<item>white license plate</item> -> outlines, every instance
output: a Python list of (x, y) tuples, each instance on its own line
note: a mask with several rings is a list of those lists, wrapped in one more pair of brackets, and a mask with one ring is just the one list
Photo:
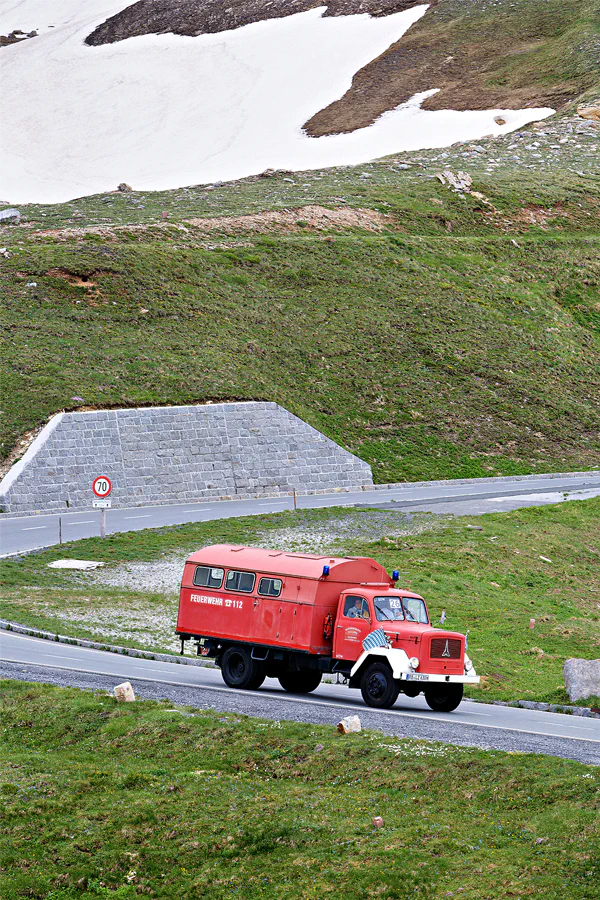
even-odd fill
[(424, 674), (408, 674), (407, 676), (407, 680), (420, 681), (424, 681), (428, 680), (429, 676)]

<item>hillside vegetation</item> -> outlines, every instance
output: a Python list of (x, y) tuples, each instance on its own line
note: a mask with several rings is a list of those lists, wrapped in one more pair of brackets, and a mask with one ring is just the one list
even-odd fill
[[(595, 177), (600, 135), (594, 123), (575, 119), (479, 145), (404, 157), (358, 168), (248, 179), (242, 183), (157, 194), (111, 194), (54, 207), (24, 207), (22, 226), (4, 227), (0, 240), (6, 247), (0, 273), (4, 338), (1, 364), (3, 385), (2, 454), (7, 457), (21, 435), (60, 409), (251, 399), (274, 399), (371, 463), (378, 481), (586, 468), (598, 464), (600, 448), (599, 178)], [(479, 194), (455, 195), (434, 176), (448, 166), (468, 169)], [(286, 211), (283, 222), (239, 219), (268, 209)], [(339, 221), (316, 220), (314, 206), (333, 208)]]

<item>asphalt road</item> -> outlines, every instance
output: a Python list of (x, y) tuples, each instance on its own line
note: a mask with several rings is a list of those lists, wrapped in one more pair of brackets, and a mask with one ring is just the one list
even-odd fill
[[(407, 484), (377, 491), (338, 492), (324, 495), (300, 496), (298, 500), (298, 508), (322, 508), (340, 506), (381, 506), (416, 511), (444, 512), (458, 514), (472, 514), (559, 502), (565, 499), (574, 499), (600, 495), (600, 471), (591, 473), (554, 476), (542, 475), (526, 480), (522, 478), (482, 479), (468, 483), (452, 481), (420, 484)], [(107, 511), (107, 533), (112, 533), (288, 510), (293, 508), (293, 500), (290, 496), (280, 498), (222, 501), (115, 509)], [(0, 557), (59, 543), (59, 514), (48, 514), (23, 517), (0, 516)], [(60, 516), (63, 542), (99, 535), (99, 510), (65, 513)]]
[(459, 745), (518, 752), (536, 752), (600, 765), (600, 720), (483, 704), (466, 701), (453, 713), (443, 714), (431, 712), (421, 697), (411, 699), (401, 695), (393, 709), (384, 711), (371, 710), (363, 704), (360, 694), (341, 685), (323, 684), (310, 696), (287, 695), (275, 680), (268, 679), (259, 691), (243, 691), (226, 688), (217, 669), (136, 659), (0, 631), (0, 677), (111, 691), (118, 682), (129, 680), (139, 698), (164, 699), (198, 708), (235, 712), (275, 720), (291, 720), (335, 726), (343, 715), (358, 714), (364, 727), (378, 730), (388, 735), (432, 740)]

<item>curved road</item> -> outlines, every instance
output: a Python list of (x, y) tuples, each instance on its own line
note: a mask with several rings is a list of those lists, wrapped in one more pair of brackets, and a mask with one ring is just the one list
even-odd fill
[(371, 710), (363, 704), (359, 693), (341, 685), (323, 684), (310, 696), (287, 695), (275, 680), (268, 679), (259, 691), (234, 690), (224, 686), (218, 669), (139, 659), (32, 638), (7, 632), (0, 632), (0, 677), (111, 691), (119, 681), (129, 680), (140, 698), (164, 699), (198, 708), (211, 708), (277, 720), (290, 720), (335, 726), (343, 715), (358, 714), (364, 727), (375, 729), (389, 735), (440, 741), (451, 744), (509, 751), (542, 753), (600, 765), (600, 720), (464, 701), (455, 713), (443, 714), (431, 712), (421, 697), (411, 699), (401, 695), (393, 709), (384, 711)]
[[(600, 495), (600, 472), (523, 476), (394, 485), (374, 490), (299, 496), (297, 508), (323, 508), (341, 506), (362, 506), (468, 515), (557, 502)], [(111, 509), (107, 513), (107, 533), (112, 533), (288, 510), (293, 509), (293, 498), (285, 496), (280, 498), (221, 501)], [(99, 511), (92, 509), (90, 492), (90, 509), (81, 511), (16, 517), (0, 514), (0, 557), (54, 545), (59, 542), (59, 526), (64, 542), (99, 535)]]

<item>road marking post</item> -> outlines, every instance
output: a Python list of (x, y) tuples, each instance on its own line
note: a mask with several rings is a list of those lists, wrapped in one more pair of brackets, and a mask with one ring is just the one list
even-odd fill
[(63, 517), (59, 516), (59, 544), (62, 544), (62, 518)]

